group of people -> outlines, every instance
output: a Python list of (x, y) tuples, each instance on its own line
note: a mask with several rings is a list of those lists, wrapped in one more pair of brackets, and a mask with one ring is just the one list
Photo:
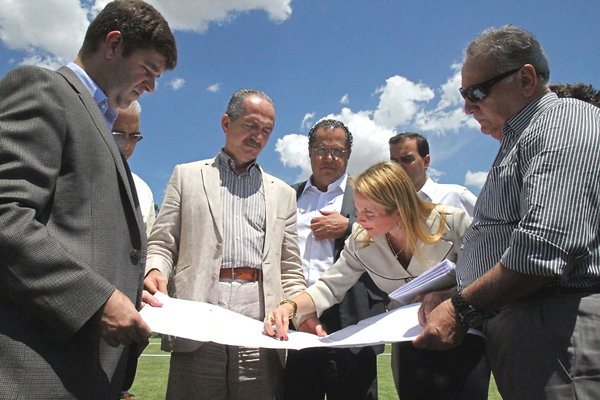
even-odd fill
[[(431, 156), (426, 138), (416, 133), (402, 133), (390, 138), (390, 162), (377, 163), (353, 178), (345, 171), (352, 151), (353, 135), (341, 121), (322, 119), (307, 134), (312, 176), (292, 187), (263, 171), (256, 162), (275, 126), (275, 107), (267, 94), (254, 88), (235, 91), (221, 120), (226, 144), (214, 158), (175, 166), (156, 220), (151, 192), (129, 169), (127, 160), (141, 139), (138, 96), (154, 90), (156, 77), (177, 65), (177, 45), (167, 22), (153, 7), (140, 0), (114, 0), (92, 21), (77, 59), (56, 71), (20, 66), (0, 80), (0, 278), (5, 284), (0, 311), (0, 398), (46, 398), (117, 399), (132, 385), (139, 353), (148, 342), (150, 330), (137, 311), (144, 305), (162, 306), (152, 294), (160, 291), (178, 298), (212, 303), (264, 322), (265, 333), (286, 340), (289, 327), (321, 336), (398, 306), (386, 295), (444, 259), (456, 262), (457, 286), (419, 296), (419, 320), (425, 330), (414, 342), (393, 343), (392, 370), (400, 399), (486, 399), (491, 370), (503, 398), (597, 398), (600, 393), (600, 335), (596, 326), (600, 311), (600, 111), (597, 106), (573, 99), (561, 99), (549, 90), (549, 67), (545, 52), (531, 33), (510, 25), (485, 31), (466, 48), (460, 93), (465, 100), (465, 111), (480, 123), (482, 132), (501, 141), (501, 147), (478, 199), (463, 186), (437, 184), (426, 175)], [(172, 399), (323, 399), (377, 399), (377, 347), (288, 351), (230, 346), (163, 336), (162, 348), (172, 352), (166, 397)], [(486, 336), (467, 335), (468, 328), (478, 329)]]

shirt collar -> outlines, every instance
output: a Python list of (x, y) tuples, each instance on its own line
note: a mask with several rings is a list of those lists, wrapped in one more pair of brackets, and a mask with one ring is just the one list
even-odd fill
[(529, 104), (519, 112), (509, 119), (503, 127), (503, 135), (512, 140), (511, 136), (514, 135), (517, 137), (530, 125), (532, 120), (533, 120), (539, 115), (554, 104), (559, 101), (558, 97), (555, 93), (549, 92), (538, 98)]
[[(338, 188), (340, 188), (342, 192), (345, 192), (348, 176), (346, 171), (340, 178), (329, 185), (328, 184), (327, 193), (332, 191)], [(302, 193), (306, 192), (308, 189), (320, 192), (318, 188), (312, 184), (312, 174), (306, 184)]]
[(112, 130), (113, 125), (118, 115), (117, 111), (109, 108), (107, 96), (104, 93), (99, 87), (81, 67), (71, 61), (67, 65), (77, 76), (82, 82), (94, 99), (107, 123), (108, 127)]
[[(222, 148), (218, 156), (219, 158), (219, 164), (229, 169), (239, 175), (235, 168), (235, 163), (233, 159), (228, 154), (224, 152), (224, 148)], [(259, 167), (255, 160), (250, 163), (246, 169), (246, 173), (251, 173), (254, 168), (260, 172)]]

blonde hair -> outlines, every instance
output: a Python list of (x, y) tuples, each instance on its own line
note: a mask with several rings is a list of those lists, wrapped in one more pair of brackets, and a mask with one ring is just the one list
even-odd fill
[[(422, 200), (417, 194), (412, 183), (403, 169), (398, 164), (389, 162), (380, 162), (363, 171), (358, 177), (352, 179), (352, 185), (355, 192), (360, 194), (375, 204), (383, 208), (388, 215), (398, 211), (406, 230), (406, 240), (407, 246), (419, 259), (423, 260), (418, 249), (418, 241), (428, 244), (437, 242), (443, 235), (445, 227), (445, 216), (440, 213), (441, 219), (438, 230), (434, 235), (430, 234), (426, 226), (426, 222), (437, 205)], [(371, 236), (367, 235), (366, 241), (371, 242)], [(364, 230), (360, 229), (356, 232), (357, 236)]]

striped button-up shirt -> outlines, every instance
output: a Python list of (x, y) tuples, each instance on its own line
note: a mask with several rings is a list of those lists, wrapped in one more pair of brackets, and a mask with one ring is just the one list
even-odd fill
[(223, 217), (223, 251), (222, 268), (235, 268), (240, 267), (261, 268), (266, 226), (265, 196), (262, 181), (262, 175), (260, 169), (256, 163), (249, 165), (244, 173), (238, 174), (235, 170), (234, 160), (222, 151), (219, 155), (219, 168), (221, 183), (221, 197)]
[(503, 129), (504, 136), (500, 149), (476, 204), (474, 221), (464, 237), (462, 252), (457, 264), (457, 277), (460, 290), (466, 287), (500, 262), (507, 268), (525, 274), (557, 278), (552, 285), (580, 288), (600, 283), (600, 108), (572, 99), (560, 99), (553, 93), (548, 93), (536, 100), (507, 121)]

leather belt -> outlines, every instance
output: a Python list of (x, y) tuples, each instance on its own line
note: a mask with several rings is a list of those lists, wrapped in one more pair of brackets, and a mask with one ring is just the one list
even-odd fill
[(244, 280), (254, 282), (259, 280), (261, 271), (260, 269), (252, 268), (245, 268), (242, 267), (238, 268), (220, 268), (220, 278), (226, 279), (239, 280)]

